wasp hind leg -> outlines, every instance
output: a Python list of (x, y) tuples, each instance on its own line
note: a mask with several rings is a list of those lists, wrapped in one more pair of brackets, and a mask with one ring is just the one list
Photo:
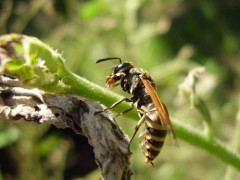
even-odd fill
[(145, 120), (146, 116), (146, 114), (143, 114), (143, 115), (140, 119), (135, 127), (135, 129), (134, 133), (129, 142), (128, 147), (129, 152), (130, 150), (130, 146), (134, 138), (142, 124)]

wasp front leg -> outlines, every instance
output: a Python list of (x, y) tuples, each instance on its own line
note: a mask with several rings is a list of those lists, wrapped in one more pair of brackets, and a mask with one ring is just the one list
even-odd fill
[[(134, 103), (131, 103), (131, 107), (130, 108), (125, 110), (121, 112), (116, 115), (115, 114), (115, 118), (126, 113), (130, 111), (134, 108)], [(127, 101), (130, 102), (132, 101)], [(130, 99), (129, 98), (129, 100), (130, 100)]]
[[(100, 111), (95, 112), (95, 114), (103, 113), (104, 112), (108, 110), (110, 110), (117, 106), (121, 103), (125, 101), (126, 102), (132, 102), (132, 100), (128, 98), (124, 98), (121, 100), (116, 102), (109, 107), (106, 108)], [(125, 110), (122, 112), (116, 115), (118, 116), (126, 113), (133, 109), (133, 105), (132, 103), (132, 107), (126, 110)]]

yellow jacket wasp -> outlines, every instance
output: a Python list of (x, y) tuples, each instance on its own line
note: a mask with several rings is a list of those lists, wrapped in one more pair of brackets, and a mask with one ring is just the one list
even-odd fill
[(122, 90), (134, 95), (130, 98), (125, 98), (115, 103), (111, 106), (107, 108), (102, 111), (96, 112), (99, 113), (115, 107), (119, 104), (124, 101), (132, 103), (132, 108), (126, 110), (121, 113), (121, 115), (133, 109), (133, 105), (135, 105), (139, 114), (140, 118), (135, 128), (135, 131), (130, 141), (129, 146), (142, 124), (145, 123), (145, 130), (139, 135), (143, 138), (140, 143), (140, 146), (145, 156), (145, 162), (153, 165), (152, 161), (157, 157), (164, 143), (167, 132), (169, 130), (174, 141), (176, 137), (173, 129), (171, 123), (167, 109), (163, 102), (161, 101), (156, 92), (155, 88), (155, 84), (153, 80), (149, 74), (142, 69), (136, 67), (130, 62), (122, 62), (121, 58), (115, 57), (106, 58), (100, 59), (95, 63), (111, 60), (119, 60), (119, 64), (114, 69), (112, 74), (107, 77), (106, 82), (109, 87), (114, 87), (118, 85), (122, 86)]

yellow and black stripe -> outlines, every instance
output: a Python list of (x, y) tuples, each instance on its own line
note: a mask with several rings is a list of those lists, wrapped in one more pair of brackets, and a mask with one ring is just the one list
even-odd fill
[(145, 122), (146, 128), (144, 140), (144, 147), (145, 161), (147, 163), (151, 163), (152, 165), (152, 162), (158, 155), (164, 143), (166, 135), (167, 135), (167, 129), (161, 125), (159, 120), (156, 122), (153, 121), (147, 117), (146, 116)]

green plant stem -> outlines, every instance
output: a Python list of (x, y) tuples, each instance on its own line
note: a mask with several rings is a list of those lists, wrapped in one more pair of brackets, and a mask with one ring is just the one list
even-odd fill
[[(59, 74), (62, 78), (63, 82), (69, 86), (70, 86), (68, 93), (74, 94), (87, 98), (96, 100), (108, 107), (112, 105), (114, 103), (122, 99), (123, 99), (123, 97), (107, 89), (93, 83), (84, 78), (80, 77), (64, 68), (60, 68)], [(119, 113), (127, 109), (131, 108), (131, 105), (128, 103), (122, 102), (116, 109), (112, 109), (116, 112)], [(136, 110), (128, 113), (128, 117), (132, 118), (136, 118), (137, 114)]]
[(209, 134), (204, 134), (200, 131), (197, 130), (192, 127), (185, 125), (181, 124), (179, 121), (172, 119), (173, 124), (177, 137), (185, 141), (210, 153), (221, 160), (239, 170), (240, 170), (240, 156), (236, 153), (231, 150), (225, 145), (216, 139), (212, 137), (211, 139), (208, 135)]

